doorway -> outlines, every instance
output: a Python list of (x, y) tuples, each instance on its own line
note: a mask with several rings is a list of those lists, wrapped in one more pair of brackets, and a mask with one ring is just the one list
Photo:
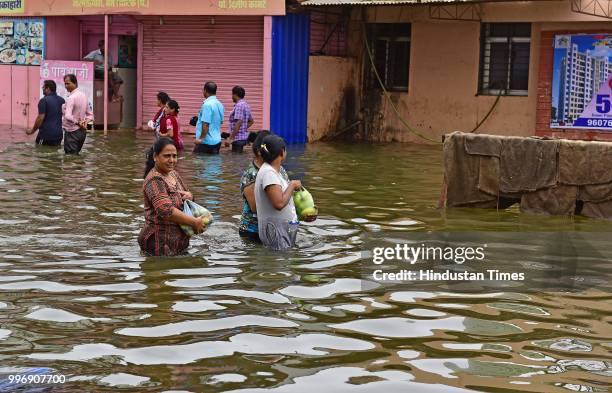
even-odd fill
[[(125, 128), (131, 129), (136, 127), (137, 107), (137, 41), (138, 22), (130, 16), (113, 15), (109, 20), (109, 38), (108, 47), (113, 73), (118, 76), (121, 83), (116, 97), (112, 97), (112, 90), (109, 86), (108, 123), (110, 129)], [(97, 49), (99, 43), (104, 37), (104, 17), (81, 17), (82, 45), (82, 57)], [(95, 81), (94, 86), (94, 111), (96, 119), (95, 124), (98, 129), (103, 123), (103, 90), (104, 86), (102, 81)]]

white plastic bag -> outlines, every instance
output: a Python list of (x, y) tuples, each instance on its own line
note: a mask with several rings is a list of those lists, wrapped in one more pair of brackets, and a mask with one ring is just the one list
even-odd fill
[[(198, 204), (189, 200), (185, 200), (183, 206), (183, 213), (189, 216), (195, 217), (201, 219), (204, 225), (205, 231), (210, 224), (213, 220), (213, 217), (209, 210)], [(187, 225), (180, 225), (181, 229), (185, 232), (186, 235), (191, 236), (196, 235), (192, 227)]]

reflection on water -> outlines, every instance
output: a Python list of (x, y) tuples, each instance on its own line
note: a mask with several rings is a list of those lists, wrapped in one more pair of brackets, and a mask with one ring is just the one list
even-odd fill
[[(299, 249), (286, 254), (272, 253), (241, 239), (236, 233), (240, 211), (239, 177), (250, 155), (225, 154), (201, 158), (182, 153), (178, 167), (198, 200), (212, 211), (217, 221), (204, 235), (194, 238), (187, 258), (142, 258), (135, 239), (143, 222), (141, 190), (144, 153), (151, 141), (148, 134), (122, 132), (105, 138), (98, 134), (89, 138), (81, 157), (67, 157), (55, 148), (36, 148), (22, 136), (5, 132), (0, 147), (3, 159), (0, 165), (0, 354), (2, 375), (35, 369), (66, 375), (68, 382), (56, 391), (181, 391), (302, 392), (317, 389), (330, 392), (412, 391), (416, 392), (513, 391), (549, 392), (607, 391), (611, 375), (610, 294), (600, 291), (512, 293), (497, 290), (474, 294), (453, 293), (446, 290), (382, 287), (362, 275), (364, 240), (371, 234), (387, 232), (403, 235), (416, 231), (611, 231), (611, 222), (581, 218), (529, 216), (512, 209), (504, 212), (456, 209), (444, 213), (436, 209), (441, 179), (441, 152), (437, 147), (318, 144), (290, 148), (286, 167), (293, 178), (300, 178), (316, 197), (322, 217), (301, 229)], [(547, 267), (544, 262), (517, 262), (535, 269)]]

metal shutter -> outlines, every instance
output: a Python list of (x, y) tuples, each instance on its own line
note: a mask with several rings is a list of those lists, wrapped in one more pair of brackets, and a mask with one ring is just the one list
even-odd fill
[(217, 95), (225, 108), (225, 121), (222, 130), (227, 131), (229, 114), (233, 106), (230, 93), (233, 86), (239, 85), (245, 88), (247, 100), (251, 108), (255, 122), (253, 126), (254, 131), (262, 127), (263, 104), (263, 54), (264, 18), (248, 16), (166, 16), (142, 18), (144, 31), (143, 40), (143, 74), (142, 78), (143, 92), (143, 125), (157, 112), (156, 97), (157, 91), (165, 91), (180, 104), (181, 127), (189, 127), (188, 122), (191, 117), (197, 115), (203, 101), (202, 90), (204, 83), (209, 80), (213, 81), (218, 85)]

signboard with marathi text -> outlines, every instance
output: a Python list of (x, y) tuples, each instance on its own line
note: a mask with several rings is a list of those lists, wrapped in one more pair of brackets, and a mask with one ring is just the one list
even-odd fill
[(42, 85), (45, 80), (53, 80), (57, 86), (57, 94), (65, 99), (69, 96), (64, 84), (64, 75), (73, 74), (77, 77), (78, 89), (84, 93), (88, 97), (88, 101), (90, 109), (93, 114), (94, 82), (94, 63), (87, 61), (73, 61), (51, 60), (43, 60), (40, 69), (40, 75), (41, 97), (42, 95)]
[(555, 36), (553, 73), (551, 128), (563, 128), (592, 129), (608, 131), (612, 131), (612, 34), (591, 34), (559, 35)]
[(52, 16), (75, 15), (110, 14), (173, 15), (285, 15), (285, 0), (180, 0), (180, 6), (175, 2), (164, 0), (57, 0), (51, 1), (29, 0), (0, 0), (0, 13), (15, 14), (30, 16)]
[(0, 14), (23, 14), (25, 10), (24, 9), (24, 4), (25, 0), (0, 0)]

